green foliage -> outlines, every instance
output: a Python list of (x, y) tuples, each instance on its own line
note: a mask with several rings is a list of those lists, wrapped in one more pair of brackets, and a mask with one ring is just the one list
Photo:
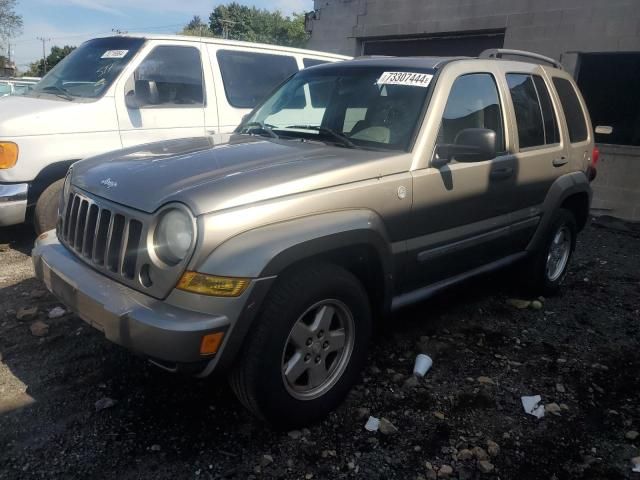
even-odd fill
[(232, 2), (226, 5), (219, 5), (214, 9), (209, 18), (210, 22), (209, 29), (215, 36), (229, 39), (300, 47), (304, 47), (308, 39), (304, 26), (304, 14), (294, 14), (290, 16), (285, 16), (279, 11), (272, 11), (241, 5), (236, 2)]
[[(76, 47), (67, 45), (63, 47), (53, 46), (49, 54), (46, 59), (47, 72), (49, 71), (75, 49)], [(25, 75), (30, 76), (44, 76), (44, 67), (42, 59), (31, 64), (29, 69)]]
[(13, 36), (17, 35), (21, 32), (22, 24), (22, 17), (15, 12), (15, 8), (18, 0), (0, 0), (0, 45), (2, 45), (3, 41)]

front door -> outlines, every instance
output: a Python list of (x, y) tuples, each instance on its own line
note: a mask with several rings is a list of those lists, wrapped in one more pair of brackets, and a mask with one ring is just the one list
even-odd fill
[[(121, 139), (124, 148), (135, 145), (169, 139), (203, 136), (205, 132), (204, 125), (204, 109), (206, 98), (203, 75), (200, 47), (156, 44), (151, 48), (132, 74), (122, 80), (123, 84), (116, 90), (116, 102)], [(126, 96), (135, 97), (135, 102), (127, 102)]]
[(452, 144), (460, 131), (469, 128), (486, 128), (496, 132), (498, 156), (492, 160), (470, 163), (453, 161), (441, 168), (430, 167), (414, 171), (414, 205), (412, 215), (412, 234), (407, 243), (410, 269), (408, 288), (433, 283), (493, 261), (500, 255), (500, 245), (509, 222), (510, 200), (514, 191), (514, 179), (517, 172), (517, 160), (507, 149), (505, 138), (505, 119), (496, 79), (492, 73), (479, 72), (459, 76), (452, 83), (441, 121), (436, 144)]

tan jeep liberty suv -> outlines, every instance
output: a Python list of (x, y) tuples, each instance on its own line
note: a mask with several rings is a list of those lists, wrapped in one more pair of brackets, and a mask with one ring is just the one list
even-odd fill
[(578, 233), (587, 221), (597, 154), (587, 109), (573, 79), (553, 60), (519, 51), (529, 62), (503, 59), (504, 51), (490, 51), (477, 58), (367, 58), (317, 66), (296, 73), (244, 119), (234, 134), (168, 141), (131, 148), (76, 163), (66, 177), (57, 228), (40, 236), (32, 254), (36, 272), (52, 293), (108, 338), (166, 369), (206, 376), (215, 371), (228, 373), (233, 390), (248, 409), (274, 425), (286, 428), (311, 423), (335, 408), (354, 384), (365, 362), (373, 324), (388, 317), (390, 311), (417, 302), (454, 283), (517, 262), (529, 286), (542, 293), (556, 292), (565, 275)]

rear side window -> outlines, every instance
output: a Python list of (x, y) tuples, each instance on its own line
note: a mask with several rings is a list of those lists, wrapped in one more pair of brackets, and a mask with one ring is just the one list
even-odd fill
[(556, 89), (565, 114), (569, 133), (570, 142), (574, 143), (587, 140), (588, 135), (585, 116), (574, 88), (570, 81), (563, 78), (554, 77), (553, 82)]
[(307, 68), (323, 64), (328, 63), (327, 61), (323, 60), (307, 58), (303, 58), (303, 62), (304, 68)]
[(560, 142), (560, 138), (557, 119), (548, 89), (542, 77), (536, 75), (532, 75), (535, 87), (540, 101), (543, 119), (545, 135), (545, 144), (554, 144)]
[(232, 106), (238, 108), (253, 108), (261, 101), (276, 87), (290, 76), (298, 71), (297, 63), (294, 57), (288, 56), (239, 51), (219, 50), (217, 54), (217, 59), (220, 66), (225, 91), (227, 99)]
[(545, 145), (545, 137), (542, 112), (535, 86), (531, 76), (524, 74), (508, 74), (506, 76), (514, 108), (516, 118), (520, 149), (524, 148)]

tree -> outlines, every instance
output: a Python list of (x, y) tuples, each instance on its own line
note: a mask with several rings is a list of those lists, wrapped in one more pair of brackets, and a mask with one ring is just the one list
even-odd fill
[(190, 22), (186, 25), (181, 33), (182, 35), (197, 36), (212, 37), (214, 35), (206, 24), (202, 22), (201, 17), (197, 15), (195, 15)]
[(17, 0), (0, 0), (0, 46), (2, 46), (5, 40), (20, 33), (23, 24), (22, 17), (15, 12), (15, 7), (17, 3)]
[(299, 47), (304, 47), (308, 39), (308, 34), (304, 31), (304, 14), (294, 14), (290, 16), (285, 16), (279, 11), (272, 11), (241, 5), (236, 2), (232, 2), (226, 5), (219, 5), (214, 9), (209, 18), (210, 22), (209, 27), (214, 36), (231, 39)]
[[(73, 46), (67, 46), (62, 47), (54, 46), (51, 49), (50, 53), (46, 58), (47, 73), (50, 70), (61, 61), (77, 47)], [(25, 75), (30, 76), (45, 76), (44, 67), (42, 59), (38, 60), (30, 65), (30, 68)]]

